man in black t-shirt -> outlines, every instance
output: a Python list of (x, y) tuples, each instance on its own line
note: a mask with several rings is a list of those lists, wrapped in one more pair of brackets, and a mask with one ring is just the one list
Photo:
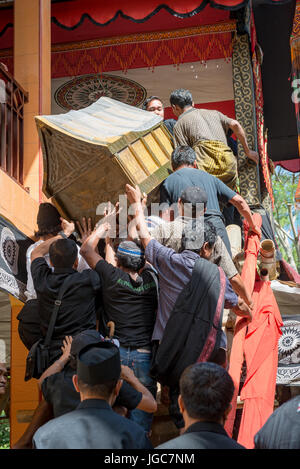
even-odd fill
[[(141, 382), (155, 397), (156, 393), (156, 384), (149, 374), (151, 362), (151, 341), (155, 320), (157, 305), (157, 291), (154, 271), (144, 269), (145, 261), (144, 253), (137, 244), (131, 241), (121, 242), (115, 255), (108, 237), (106, 239), (106, 257), (110, 262), (103, 259), (96, 251), (96, 247), (100, 239), (110, 227), (105, 223), (97, 228), (82, 246), (80, 252), (92, 269), (98, 273), (101, 283), (104, 312), (106, 321), (113, 321), (115, 325), (115, 337), (120, 341), (120, 352), (122, 364), (130, 367)], [(149, 433), (153, 416), (137, 409), (131, 413), (130, 418), (141, 425)]]
[[(43, 395), (44, 400), (41, 401), (36, 409), (31, 422), (21, 437), (14, 445), (12, 449), (32, 449), (32, 438), (37, 429), (51, 419), (61, 416), (76, 409), (80, 403), (80, 395), (76, 390), (73, 384), (73, 377), (76, 373), (77, 357), (81, 350), (88, 346), (95, 345), (104, 340), (103, 336), (96, 330), (85, 330), (78, 334), (72, 339), (72, 337), (65, 337), (64, 344), (62, 348), (62, 354), (43, 374), (38, 381), (39, 388)], [(149, 413), (157, 411), (157, 404), (151, 393), (144, 387), (128, 367), (121, 366), (121, 378), (123, 382), (113, 407), (115, 412), (125, 416), (127, 412), (137, 408)]]

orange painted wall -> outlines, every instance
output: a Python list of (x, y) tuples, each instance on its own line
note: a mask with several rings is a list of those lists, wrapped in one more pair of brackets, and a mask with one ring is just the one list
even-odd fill
[(11, 326), (11, 348), (12, 352), (11, 367), (11, 390), (10, 421), (11, 434), (10, 435), (11, 446), (21, 437), (29, 423), (33, 412), (37, 406), (39, 399), (39, 393), (37, 381), (34, 379), (24, 382), (25, 370), (25, 366), (24, 365), (28, 351), (20, 340), (17, 329), (18, 327), (18, 321), (16, 318), (23, 305), (20, 301), (11, 296), (10, 297), (12, 311), (11, 315), (12, 319)]

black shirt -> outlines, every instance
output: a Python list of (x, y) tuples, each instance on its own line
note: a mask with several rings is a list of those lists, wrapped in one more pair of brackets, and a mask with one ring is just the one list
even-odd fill
[(52, 338), (54, 340), (63, 340), (66, 335), (74, 335), (86, 329), (96, 329), (95, 298), (100, 289), (100, 283), (98, 275), (93, 271), (89, 269), (85, 270), (80, 273), (71, 268), (61, 268), (52, 270), (42, 256), (33, 260), (31, 265), (31, 269), (34, 286), (39, 304), (39, 311), (42, 330), (46, 332), (54, 307), (54, 303), (58, 296), (60, 288), (67, 277), (72, 277), (68, 280), (69, 285), (63, 296), (62, 303), (59, 310)]
[(237, 194), (216, 177), (199, 169), (194, 168), (184, 167), (185, 168), (179, 169), (166, 178), (160, 187), (160, 203), (167, 203), (170, 205), (177, 203), (182, 193), (187, 187), (194, 186), (200, 187), (206, 191), (207, 195), (207, 205), (206, 209), (208, 213), (211, 210), (220, 212), (219, 200), (226, 203), (233, 198)]
[(246, 449), (244, 447), (228, 436), (228, 435), (221, 424), (212, 422), (200, 422), (200, 421), (191, 425), (183, 434), (156, 447), (158, 449), (231, 449)]
[(121, 346), (133, 347), (137, 348), (150, 345), (155, 320), (155, 316), (157, 305), (157, 298), (156, 285), (154, 280), (150, 273), (145, 269), (140, 276), (141, 282), (135, 282), (129, 274), (118, 268), (113, 266), (104, 260), (100, 260), (97, 264), (95, 268), (101, 280), (104, 310), (107, 321), (112, 320), (115, 324), (115, 336), (120, 342)]
[[(66, 413), (74, 410), (80, 403), (80, 394), (75, 389), (72, 381), (72, 377), (76, 372), (71, 366), (67, 365), (62, 372), (56, 373), (44, 379), (42, 386), (42, 391), (44, 399), (50, 404), (52, 405), (54, 417), (58, 417)], [(114, 405), (126, 407), (129, 410), (133, 410), (138, 406), (142, 399), (142, 393), (138, 391), (125, 381), (124, 380)]]
[(298, 395), (278, 407), (270, 416), (262, 427), (256, 434), (254, 438), (255, 449), (300, 449), (300, 395)]

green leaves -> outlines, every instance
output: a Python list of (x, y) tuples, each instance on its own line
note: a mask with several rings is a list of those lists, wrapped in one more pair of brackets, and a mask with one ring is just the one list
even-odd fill
[(9, 420), (7, 419), (2, 419), (4, 420), (0, 420), (0, 450), (3, 449), (9, 449), (10, 447), (10, 431)]

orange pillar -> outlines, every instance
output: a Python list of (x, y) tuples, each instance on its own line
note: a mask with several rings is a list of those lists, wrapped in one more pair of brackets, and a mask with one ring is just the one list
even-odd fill
[(39, 402), (39, 392), (37, 382), (35, 379), (30, 380), (27, 382), (24, 381), (25, 371), (25, 364), (28, 351), (19, 338), (18, 329), (18, 323), (17, 316), (24, 304), (10, 295), (11, 311), (11, 359), (10, 404), (10, 442), (11, 446), (21, 437), (31, 420), (33, 413)]
[[(16, 79), (25, 90), (29, 92), (29, 102), (25, 105), (24, 116), (24, 186), (29, 188), (30, 198), (36, 202), (42, 202), (42, 179), (43, 175), (42, 156), (34, 116), (41, 114), (51, 114), (51, 37), (50, 33), (51, 19), (51, 0), (14, 0), (14, 75)], [(36, 380), (24, 381), (26, 357), (28, 352), (20, 340), (17, 329), (18, 323), (16, 317), (23, 304), (11, 296), (12, 316), (11, 341), (11, 413), (10, 417), (11, 429), (11, 447), (23, 433), (31, 418), (32, 414), (38, 403), (39, 397), (38, 388)], [(16, 206), (12, 208), (12, 213), (23, 210), (21, 217), (26, 218), (27, 204), (23, 208)]]

